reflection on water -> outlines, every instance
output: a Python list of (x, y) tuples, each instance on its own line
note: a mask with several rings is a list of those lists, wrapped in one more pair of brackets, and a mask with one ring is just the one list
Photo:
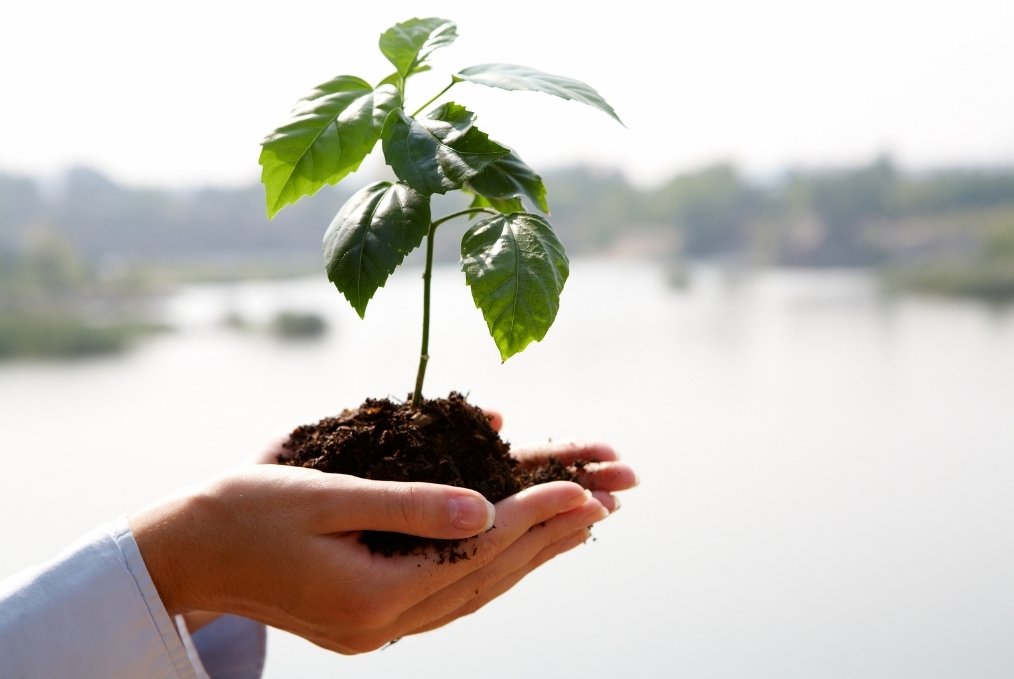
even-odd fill
[[(864, 274), (771, 273), (737, 282), (707, 271), (687, 291), (670, 290), (662, 273), (646, 265), (578, 262), (563, 299), (559, 320), (545, 341), (502, 366), (457, 271), (446, 269), (437, 274), (428, 393), (466, 390), (474, 401), (506, 412), (506, 436), (515, 443), (576, 436), (612, 441), (638, 468), (644, 481), (617, 516), (596, 531), (598, 540), (553, 563), (469, 621), (366, 657), (340, 658), (283, 634), (273, 636), (268, 676), (443, 677), (450, 653), (455, 671), (485, 677), (545, 676), (586, 677), (621, 672), (640, 677), (1001, 677), (1014, 665), (1014, 425), (1014, 318), (968, 301), (884, 300)], [(268, 436), (375, 395), (404, 396), (412, 386), (419, 319), (419, 280), (406, 270), (377, 295), (363, 324), (323, 280), (194, 287), (167, 301), (165, 314), (182, 329), (123, 357), (79, 364), (13, 364), (0, 367), (0, 421), (3, 431), (0, 511), (9, 519), (0, 525), (0, 576), (46, 557), (94, 524), (225, 466), (249, 460)], [(319, 342), (291, 345), (221, 326), (230, 312), (261, 321), (283, 307), (319, 311), (334, 330)]]

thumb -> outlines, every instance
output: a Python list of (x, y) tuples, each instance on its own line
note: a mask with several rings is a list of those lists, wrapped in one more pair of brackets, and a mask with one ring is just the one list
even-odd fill
[(469, 489), (429, 483), (366, 480), (355, 477), (344, 477), (334, 490), (319, 526), (324, 532), (371, 530), (397, 532), (438, 539), (460, 539), (474, 536), (491, 528), (495, 517), (495, 507), (479, 493)]

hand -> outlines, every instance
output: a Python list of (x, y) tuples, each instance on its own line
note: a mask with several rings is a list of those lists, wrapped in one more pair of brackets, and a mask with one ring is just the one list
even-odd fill
[[(555, 556), (583, 543), (588, 537), (587, 527), (580, 519), (582, 509), (587, 512), (591, 503), (584, 501), (577, 509), (557, 515), (543, 525), (532, 525), (530, 532), (538, 535), (539, 539), (527, 537), (529, 531), (512, 541), (516, 531), (491, 547), (485, 547), (484, 556), (489, 563), (475, 561), (438, 565), (439, 569), (464, 567), (460, 573), (439, 572), (449, 576), (429, 585), (438, 587), (431, 595), (380, 625), (371, 625), (372, 620), (353, 618), (352, 625), (344, 627), (349, 637), (332, 629), (309, 629), (297, 619), (292, 628), (246, 611), (247, 615), (307, 637), (325, 647), (346, 653), (370, 650), (391, 639), (436, 628), (474, 611), (508, 590), (528, 573)], [(618, 461), (616, 453), (606, 444), (555, 443), (512, 451), (523, 466), (539, 464), (549, 457), (556, 457), (566, 465), (581, 460), (586, 463), (577, 481), (591, 491), (595, 499), (610, 512), (619, 508), (619, 502), (614, 493), (637, 485), (636, 475), (630, 467)], [(551, 499), (544, 490), (534, 490), (504, 501), (506, 510), (519, 513), (526, 505), (529, 511), (537, 511), (536, 506)], [(191, 631), (213, 619), (218, 614), (195, 611), (186, 615)], [(153, 513), (132, 518), (136, 534), (139, 529), (143, 532), (159, 514), (156, 507)], [(264, 453), (259, 462), (274, 462), (280, 449), (280, 441)], [(502, 417), (492, 410), (489, 414), (492, 427), (499, 432), (503, 423)], [(321, 591), (326, 594), (341, 595), (329, 591), (334, 584), (325, 582)], [(423, 564), (416, 565), (416, 576), (425, 577)], [(564, 538), (555, 539), (569, 528), (581, 524)], [(413, 533), (411, 528), (390, 527), (385, 529)], [(394, 484), (400, 488), (411, 485), (429, 488), (429, 484)], [(440, 537), (461, 537), (456, 535), (431, 533)], [(147, 563), (150, 550), (142, 549)], [(397, 611), (398, 605), (392, 604), (391, 611)], [(601, 516), (600, 511), (589, 516)], [(431, 570), (432, 562), (424, 569)], [(431, 516), (440, 517), (438, 511)]]
[[(559, 442), (521, 448), (512, 450), (511, 454), (520, 462), (522, 467), (532, 467), (543, 463), (550, 458), (555, 458), (565, 465), (573, 465), (578, 462), (585, 463), (578, 476), (577, 482), (585, 488), (591, 490), (593, 494), (611, 513), (620, 508), (620, 502), (614, 493), (633, 488), (639, 483), (637, 475), (629, 465), (619, 461), (618, 456), (611, 446), (603, 443)], [(494, 431), (500, 432), (503, 425), (503, 418), (499, 412), (487, 409), (486, 414)]]
[(632, 468), (619, 460), (615, 451), (609, 445), (602, 443), (559, 442), (512, 450), (512, 454), (518, 459), (522, 467), (532, 467), (543, 463), (550, 458), (557, 458), (563, 465), (572, 466), (577, 462), (584, 463), (578, 473), (577, 483), (591, 491), (593, 496), (611, 513), (619, 509), (621, 504), (615, 493), (633, 488), (639, 483), (638, 477)]
[[(163, 602), (171, 614), (195, 610), (236, 613), (297, 634), (325, 647), (343, 653), (366, 652), (404, 635), (436, 627), (481, 607), (542, 563), (586, 540), (588, 527), (608, 515), (605, 507), (577, 484), (558, 482), (530, 488), (497, 504), (494, 530), (482, 532), (492, 522), (491, 506), (475, 491), (432, 484), (381, 482), (299, 468), (259, 465), (242, 469), (129, 517), (133, 533)], [(468, 560), (441, 564), (422, 556), (386, 557), (370, 553), (358, 540), (360, 530), (386, 530), (440, 538), (472, 538)]]
[[(631, 467), (619, 461), (615, 451), (606, 444), (598, 443), (585, 444), (570, 442), (515, 449), (511, 452), (520, 462), (522, 466), (532, 466), (540, 464), (550, 457), (555, 457), (567, 466), (581, 460), (587, 463), (579, 474), (578, 480), (610, 514), (620, 507), (619, 499), (613, 493), (632, 488), (638, 484), (637, 476)], [(463, 602), (457, 609), (415, 629), (410, 633), (420, 633), (441, 627), (460, 617), (473, 613), (490, 601), (506, 592), (533, 570), (551, 559), (584, 543), (590, 535), (588, 528), (576, 532), (569, 538), (563, 539), (545, 549), (523, 567), (493, 583), (481, 591), (477, 589), (473, 598)], [(501, 424), (495, 413), (491, 413), (491, 423), (498, 432)], [(470, 591), (465, 587), (461, 593), (467, 598)]]

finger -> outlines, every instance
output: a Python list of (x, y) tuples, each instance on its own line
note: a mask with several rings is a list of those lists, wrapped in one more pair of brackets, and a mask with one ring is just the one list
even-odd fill
[(638, 485), (639, 480), (634, 470), (626, 463), (615, 461), (593, 462), (583, 466), (578, 472), (577, 481), (582, 486), (591, 490), (600, 490), (610, 492), (616, 492), (630, 489)]
[[(601, 513), (606, 511), (577, 484), (566, 482), (552, 482), (528, 489), (497, 503), (496, 528), (466, 543), (472, 547), (469, 558), (450, 563), (420, 556), (413, 558), (373, 558), (372, 569), (386, 571), (383, 600), (391, 602), (391, 610), (378, 613), (381, 624), (365, 624), (357, 634), (344, 636), (338, 643), (347, 650), (358, 652), (374, 649), (422, 624), (447, 613), (470, 599), (462, 588), (450, 589), (460, 581), (487, 565), (517, 543), (528, 549), (534, 544), (530, 536), (537, 535), (551, 537), (559, 535), (562, 526), (561, 519), (568, 520), (572, 531), (589, 523), (588, 507)], [(524, 557), (518, 558), (516, 549), (510, 559), (510, 564), (524, 565)], [(443, 590), (454, 592), (453, 598), (437, 596)], [(436, 606), (418, 607), (432, 597)], [(325, 640), (329, 636), (325, 630), (317, 630)], [(416, 610), (414, 615), (406, 617), (406, 612)], [(545, 528), (531, 529), (545, 522)]]
[(590, 497), (590, 493), (574, 482), (556, 481), (530, 487), (497, 503), (497, 517), (494, 529), (477, 540), (477, 551), (486, 557), (483, 566), (530, 532), (532, 528), (581, 511), (590, 511), (597, 502)]
[(463, 600), (471, 597), (475, 590), (482, 590), (514, 571), (523, 567), (545, 548), (575, 531), (590, 527), (608, 516), (608, 510), (596, 499), (591, 498), (575, 509), (556, 516), (550, 520), (535, 526), (519, 539), (488, 565), (456, 583), (439, 595), (452, 600), (457, 589), (457, 595)]
[(492, 429), (497, 432), (501, 431), (503, 424), (503, 416), (497, 411), (488, 409), (484, 409), (485, 415)]
[(446, 625), (461, 617), (472, 614), (511, 589), (530, 573), (554, 558), (584, 544), (591, 537), (589, 528), (582, 528), (545, 548), (533, 559), (520, 569), (516, 570), (484, 590), (480, 591), (470, 600), (451, 612), (432, 621), (414, 630), (408, 634), (416, 634), (432, 630)]
[(359, 530), (372, 530), (396, 532), (431, 538), (456, 539), (471, 537), (489, 530), (493, 525), (497, 510), (481, 494), (473, 490), (437, 484), (415, 482), (411, 483), (369, 480), (345, 475), (321, 473), (316, 485), (315, 498), (320, 502), (314, 514), (315, 528), (320, 534)]
[(629, 489), (639, 485), (639, 479), (633, 468), (623, 462), (618, 461), (616, 452), (609, 446), (601, 443), (586, 444), (575, 442), (545, 444), (541, 446), (523, 448), (512, 452), (524, 468), (535, 466), (543, 463), (551, 458), (555, 458), (565, 465), (571, 465), (580, 461), (585, 463), (578, 472), (577, 482), (588, 489), (615, 492)]
[(620, 499), (608, 492), (595, 490), (597, 491), (592, 491), (593, 497), (601, 503), (607, 510), (611, 514), (619, 509), (621, 505)]
[(465, 547), (468, 558), (452, 563), (441, 563), (434, 559), (387, 559), (383, 567), (400, 571), (400, 578), (406, 583), (405, 590), (397, 592), (400, 601), (405, 604), (403, 611), (411, 608), (434, 594), (489, 564), (513, 544), (528, 535), (533, 527), (550, 521), (560, 515), (564, 515), (588, 503), (599, 504), (590, 498), (588, 492), (575, 483), (556, 481), (531, 487), (501, 501), (496, 506), (496, 520), (493, 529), (471, 540)]
[(489, 589), (513, 572), (526, 568), (548, 546), (605, 518), (609, 513), (597, 500), (590, 498), (578, 508), (557, 516), (540, 526), (536, 526), (499, 555), (491, 563), (438, 591), (401, 615), (398, 621), (402, 632), (407, 633), (464, 606), (481, 593)]
[(512, 450), (512, 454), (524, 466), (542, 464), (550, 458), (555, 458), (566, 464), (571, 464), (578, 461), (594, 462), (615, 461), (618, 457), (614, 449), (607, 444), (594, 442), (590, 443), (578, 442), (554, 442)]

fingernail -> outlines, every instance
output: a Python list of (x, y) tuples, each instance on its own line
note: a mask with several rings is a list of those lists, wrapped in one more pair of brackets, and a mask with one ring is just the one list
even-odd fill
[(614, 507), (612, 511), (614, 512), (620, 509), (620, 508), (622, 504), (620, 498), (616, 496), (613, 496)]
[(488, 530), (493, 526), (495, 518), (495, 509), (493, 505), (483, 498), (468, 496), (460, 496), (449, 500), (449, 510), (451, 523), (456, 528), (463, 530), (478, 532)]

